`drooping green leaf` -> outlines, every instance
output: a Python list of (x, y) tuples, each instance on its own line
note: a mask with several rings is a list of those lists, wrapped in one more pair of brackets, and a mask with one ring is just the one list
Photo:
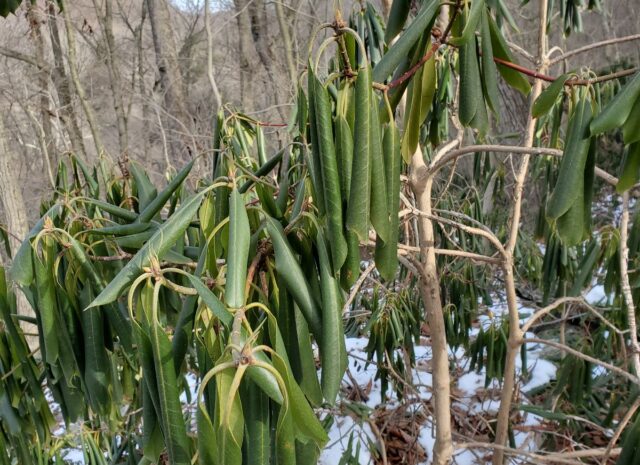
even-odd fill
[[(294, 321), (295, 340), (298, 344), (292, 349), (296, 351), (294, 356), (299, 365), (299, 378), (296, 379), (301, 389), (310, 403), (315, 406), (320, 406), (322, 403), (323, 395), (317, 369), (313, 346), (308, 324), (298, 306), (294, 305), (293, 317)], [(316, 339), (321, 340), (321, 337)]]
[(460, 36), (450, 38), (449, 42), (454, 45), (459, 47), (467, 43), (474, 35), (478, 25), (481, 20), (485, 7), (485, 0), (473, 0), (471, 3), (471, 7), (465, 21), (463, 30)]
[(640, 96), (633, 106), (633, 107), (622, 128), (623, 136), (624, 143), (628, 145), (635, 143), (640, 141)]
[(183, 167), (169, 183), (164, 190), (155, 196), (140, 213), (136, 219), (136, 223), (146, 223), (152, 220), (161, 210), (177, 189), (179, 189), (190, 172), (196, 160), (193, 160)]
[(269, 316), (269, 328), (270, 338), (278, 355), (273, 361), (275, 367), (283, 378), (287, 391), (289, 399), (289, 405), (293, 419), (294, 427), (293, 429), (295, 437), (305, 442), (311, 440), (321, 447), (327, 442), (328, 437), (303, 394), (300, 388), (293, 377), (284, 346), (283, 340), (274, 317)]
[(480, 34), (482, 57), (481, 56), (482, 70), (481, 74), (485, 99), (489, 107), (492, 111), (496, 118), (499, 118), (499, 113), (500, 109), (499, 104), (498, 81), (496, 67), (493, 58), (493, 49), (489, 24), (489, 12), (485, 9), (482, 14), (481, 23), (481, 32)]
[(157, 190), (150, 180), (142, 166), (135, 162), (131, 162), (129, 165), (129, 169), (134, 181), (135, 190), (137, 194), (138, 200), (139, 211), (143, 212), (146, 208), (157, 196)]
[(262, 391), (252, 382), (248, 382), (245, 387), (242, 398), (245, 408), (243, 409), (246, 432), (246, 440), (244, 444), (247, 459), (246, 465), (269, 465), (271, 454), (271, 420), (269, 400), (268, 396)]
[(376, 239), (375, 261), (378, 271), (384, 280), (391, 281), (395, 276), (398, 264), (398, 256), (397, 246), (399, 234), (400, 179), (401, 163), (399, 132), (395, 125), (390, 125), (385, 128), (384, 132), (383, 147), (385, 159), (386, 177), (389, 181), (389, 188), (387, 193), (388, 199), (388, 206), (390, 214), (390, 233), (389, 238), (386, 242)]
[(322, 327), (323, 331), (320, 352), (322, 363), (321, 379), (324, 398), (330, 405), (334, 406), (344, 373), (344, 362), (346, 358), (346, 352), (342, 319), (342, 302), (339, 285), (332, 272), (324, 236), (319, 229), (316, 240), (318, 253), (322, 299)]
[[(489, 26), (494, 56), (508, 62), (517, 64), (511, 54), (504, 38), (497, 25), (491, 15), (487, 15)], [(517, 71), (503, 64), (497, 64), (497, 69), (508, 84), (512, 87), (518, 90), (525, 95), (528, 95), (531, 89), (529, 82)]]
[(346, 236), (348, 251), (347, 257), (340, 273), (340, 279), (342, 288), (348, 291), (358, 278), (360, 274), (360, 243), (357, 235), (351, 231), (347, 231)]
[(311, 176), (314, 202), (317, 206), (319, 213), (324, 214), (325, 207), (323, 182), (321, 168), (321, 156), (319, 144), (315, 100), (315, 82), (316, 78), (313, 72), (313, 66), (310, 60), (308, 67), (308, 95), (309, 127), (309, 131), (311, 146), (311, 154), (307, 158), (307, 164)]
[(54, 274), (55, 246), (52, 237), (44, 237), (42, 240), (42, 257), (34, 249), (33, 254), (33, 267), (35, 271), (35, 279), (37, 299), (37, 313), (39, 325), (39, 330), (41, 342), (45, 344), (42, 348), (44, 358), (48, 364), (56, 366), (59, 355), (59, 344), (57, 327), (59, 323), (58, 310), (58, 306), (55, 286), (56, 278)]
[(217, 435), (218, 455), (218, 465), (242, 465), (242, 460), (241, 447), (242, 447), (244, 432), (244, 418), (242, 405), (238, 391), (232, 392), (233, 381), (237, 371), (236, 369), (226, 369), (216, 376), (216, 386), (217, 392), (216, 399), (218, 404), (216, 416), (217, 418), (215, 427)]
[(229, 245), (227, 259), (227, 270), (225, 292), (225, 303), (232, 308), (239, 308), (244, 305), (245, 297), (245, 286), (247, 275), (247, 266), (250, 244), (250, 227), (245, 205), (242, 195), (234, 188), (229, 199), (230, 222), (229, 233)]
[(460, 77), (460, 90), (459, 113), (460, 122), (466, 126), (471, 125), (478, 111), (479, 106), (484, 105), (482, 88), (480, 77), (475, 39), (467, 43), (459, 49)]
[(62, 207), (60, 204), (55, 204), (50, 208), (28, 233), (14, 257), (9, 274), (12, 280), (22, 286), (29, 286), (32, 282), (34, 278), (34, 273), (32, 259), (32, 246), (30, 241), (39, 233), (41, 232), (47, 219), (54, 220), (62, 213)]
[(390, 76), (402, 61), (408, 56), (410, 51), (423, 34), (430, 29), (429, 26), (435, 18), (439, 5), (439, 0), (425, 0), (422, 5), (416, 16), (394, 45), (389, 48), (387, 52), (377, 64), (374, 69), (372, 77), (373, 81), (382, 83)]
[(566, 213), (575, 202), (578, 196), (583, 197), (584, 170), (588, 153), (590, 140), (588, 133), (588, 125), (591, 120), (591, 105), (583, 98), (578, 102), (569, 122), (565, 146), (556, 184), (547, 204), (547, 216), (552, 219), (556, 219)]
[(622, 165), (621, 174), (616, 185), (616, 190), (618, 193), (622, 193), (628, 190), (636, 184), (640, 179), (640, 143), (636, 142), (629, 146), (626, 151)]
[(191, 457), (184, 419), (183, 419), (174, 365), (173, 363), (171, 343), (163, 328), (153, 320), (150, 325), (150, 338), (154, 361), (159, 404), (158, 407), (161, 427), (170, 462), (176, 465), (190, 465)]
[(359, 71), (355, 88), (355, 115), (353, 164), (351, 186), (347, 212), (347, 229), (353, 232), (362, 240), (368, 240), (371, 184), (371, 172), (370, 129), (371, 119), (370, 115), (371, 107), (371, 90), (370, 71), (367, 67)]
[[(401, 154), (406, 163), (409, 163), (412, 156), (418, 146), (421, 128), (431, 107), (436, 87), (437, 76), (436, 75), (435, 58), (431, 57), (417, 73), (409, 85), (407, 93), (407, 107), (405, 113), (405, 131), (402, 139)], [(427, 41), (426, 49), (430, 48), (430, 41)]]
[[(372, 180), (370, 204), (370, 216), (372, 225), (377, 235), (384, 241), (388, 240), (390, 224), (387, 197), (387, 180), (385, 176), (385, 172), (384, 157), (382, 147), (382, 142), (381, 127), (378, 114), (378, 110), (379, 104), (378, 99), (374, 97), (370, 115), (371, 115), (370, 132), (370, 148), (371, 176)], [(334, 263), (335, 269), (339, 269), (344, 261), (338, 264)], [(347, 251), (345, 242), (345, 259)], [(333, 239), (331, 236), (331, 245), (333, 246)]]
[[(84, 370), (85, 382), (89, 396), (89, 401), (95, 411), (104, 414), (108, 413), (111, 407), (111, 397), (109, 391), (112, 386), (109, 369), (109, 361), (105, 346), (104, 316), (101, 308), (92, 308), (82, 312), (82, 322), (84, 341)], [(90, 288), (86, 287), (83, 292), (86, 296), (81, 300), (87, 304), (90, 302), (91, 294)]]
[(568, 73), (562, 75), (555, 80), (540, 94), (533, 104), (532, 109), (532, 116), (537, 118), (547, 113), (552, 107), (561, 93), (567, 80), (572, 76)]
[(160, 260), (175, 244), (178, 238), (182, 236), (198, 209), (206, 191), (202, 191), (189, 199), (159, 228), (149, 240), (111, 281), (99, 295), (95, 298), (89, 307), (94, 307), (111, 303), (118, 298), (141, 272), (143, 267), (148, 266), (153, 255)]
[(631, 113), (634, 106), (640, 99), (640, 73), (637, 73), (616, 95), (591, 122), (590, 129), (592, 134), (596, 135), (618, 128), (622, 127)]
[(21, 0), (0, 0), (0, 16), (6, 18), (10, 14), (15, 12), (19, 7), (21, 3)]
[(314, 89), (316, 128), (319, 147), (325, 204), (328, 226), (328, 232), (331, 238), (331, 254), (334, 267), (340, 268), (344, 262), (347, 254), (347, 248), (343, 233), (341, 190), (334, 142), (331, 105), (330, 99), (327, 91), (318, 80), (314, 79)]
[(303, 272), (289, 245), (281, 225), (271, 218), (265, 218), (267, 230), (272, 240), (276, 261), (276, 268), (279, 274), (283, 279), (284, 283), (298, 305), (315, 337), (319, 339), (321, 336), (321, 319), (320, 312), (314, 300), (312, 292)]
[(411, 4), (411, 0), (394, 0), (392, 4), (387, 22), (385, 34), (385, 42), (389, 45), (392, 41), (402, 30), (410, 12)]
[(338, 115), (336, 118), (336, 154), (339, 164), (341, 194), (345, 204), (347, 203), (350, 195), (351, 179), (352, 174), (354, 146), (353, 139), (353, 135), (349, 124), (344, 116)]
[(615, 465), (636, 465), (640, 459), (640, 415), (631, 426), (626, 429), (624, 441), (622, 444), (622, 450)]
[(217, 437), (210, 417), (205, 407), (204, 403), (199, 403), (196, 414), (197, 427), (198, 433), (197, 437), (198, 441), (199, 462), (205, 464), (217, 464)]

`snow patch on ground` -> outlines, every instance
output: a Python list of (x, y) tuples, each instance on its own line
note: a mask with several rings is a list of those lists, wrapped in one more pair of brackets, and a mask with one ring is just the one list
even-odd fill
[[(452, 404), (471, 415), (476, 415), (499, 411), (501, 386), (494, 379), (485, 387), (485, 370), (469, 370), (469, 359), (462, 348), (450, 349), (449, 354), (464, 371), (455, 382), (457, 399)], [(373, 464), (371, 453), (365, 450), (378, 442), (367, 422), (358, 423), (349, 416), (335, 415), (336, 420), (329, 432), (330, 440), (328, 447), (321, 453), (320, 465), (338, 464), (352, 437), (351, 451), (355, 452), (359, 440), (360, 453), (356, 460), (361, 465)], [(367, 338), (348, 338), (346, 344), (352, 378), (362, 387), (371, 385), (369, 397), (365, 403), (368, 408), (375, 408), (381, 401), (380, 382), (374, 379), (376, 371), (375, 363), (365, 363)], [(542, 357), (542, 346), (538, 344), (527, 344), (527, 377), (522, 374), (522, 361), (520, 355), (516, 360), (517, 372), (522, 381), (521, 390), (524, 395), (520, 401), (526, 404), (526, 393), (544, 385), (555, 379), (557, 366)], [(416, 366), (412, 373), (414, 385), (418, 388), (421, 400), (426, 401), (431, 399), (432, 378), (429, 366), (432, 356), (431, 346), (418, 344), (415, 348)], [(508, 315), (506, 301), (495, 295), (494, 304), (478, 317), (478, 328), (473, 328), (470, 333), (471, 337), (477, 335), (480, 326), (484, 329)], [(477, 465), (486, 463), (487, 450), (458, 450), (453, 457), (456, 465)], [(429, 465), (435, 440), (432, 420), (429, 416), (422, 426), (417, 441), (426, 450), (428, 458), (424, 465)], [(515, 431), (516, 446), (528, 450), (535, 450), (537, 446), (534, 433)], [(537, 426), (543, 419), (533, 414), (522, 412), (523, 426)], [(597, 287), (589, 292), (590, 302), (596, 303), (606, 298), (603, 287)], [(521, 324), (531, 317), (536, 310), (523, 304), (519, 308)], [(392, 407), (399, 405), (394, 392), (390, 389), (388, 405)], [(349, 385), (354, 381), (346, 374), (343, 382)], [(536, 337), (531, 332), (525, 337)]]

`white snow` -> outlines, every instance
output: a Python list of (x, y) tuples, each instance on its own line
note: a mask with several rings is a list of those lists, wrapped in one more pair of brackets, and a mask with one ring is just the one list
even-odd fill
[(593, 305), (597, 305), (608, 304), (612, 298), (612, 296), (606, 294), (604, 288), (603, 284), (597, 284), (592, 287), (585, 296), (587, 302)]

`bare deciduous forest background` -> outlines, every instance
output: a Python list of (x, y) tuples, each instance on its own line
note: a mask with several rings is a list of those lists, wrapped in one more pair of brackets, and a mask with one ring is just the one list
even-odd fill
[[(230, 105), (265, 123), (287, 124), (292, 110), (295, 87), (291, 83), (306, 66), (310, 31), (320, 23), (334, 20), (334, 1), (267, 1), (263, 0), (211, 1), (210, 40), (207, 35), (203, 2), (151, 0), (148, 5), (157, 9), (157, 33), (153, 31), (154, 20), (147, 12), (147, 1), (72, 1), (68, 19), (76, 42), (75, 60), (69, 60), (64, 18), (47, 2), (37, 2), (28, 12), (24, 9), (0, 23), (0, 54), (1, 58), (0, 101), (3, 117), (3, 204), (1, 217), (16, 237), (23, 237), (27, 229), (26, 218), (8, 218), (8, 201), (22, 210), (23, 201), (31, 221), (40, 215), (35, 206), (49, 189), (59, 159), (69, 152), (80, 153), (88, 162), (97, 159), (96, 145), (101, 143), (111, 164), (123, 155), (144, 165), (160, 180), (168, 165), (175, 167), (204, 151), (218, 103), (211, 87), (210, 73), (223, 103)], [(584, 13), (584, 32), (565, 36), (555, 29), (549, 40), (567, 51), (591, 42), (633, 34), (638, 30), (640, 5), (634, 0), (605, 1), (603, 10)], [(536, 7), (513, 1), (508, 4), (521, 31), (509, 37), (525, 51), (536, 41)], [(632, 64), (640, 62), (640, 52), (634, 41), (600, 49), (588, 54), (588, 65), (598, 70), (624, 58)], [(522, 132), (527, 108), (524, 98), (504, 87), (504, 133)], [(74, 66), (95, 122), (96, 142), (82, 102), (73, 83), (69, 66)], [(270, 144), (278, 146), (278, 128), (267, 129)], [(583, 56), (567, 61), (568, 70), (581, 64)], [(212, 64), (209, 68), (206, 51), (209, 39), (212, 44)], [(564, 71), (557, 65), (550, 70), (557, 74)], [(205, 156), (200, 168), (207, 170)], [(344, 2), (343, 9), (349, 12), (350, 5)]]

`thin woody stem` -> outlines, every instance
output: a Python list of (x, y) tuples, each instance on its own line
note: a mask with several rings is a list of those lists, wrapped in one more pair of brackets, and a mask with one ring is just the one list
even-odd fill
[[(385, 86), (378, 83), (374, 87), (387, 90), (397, 87), (409, 79), (430, 59), (431, 59), (441, 45), (445, 44), (447, 38), (450, 33), (460, 8), (460, 0), (457, 0), (451, 19), (442, 33), (437, 36), (435, 41), (427, 52), (416, 64), (403, 74)], [(435, 30), (431, 32), (434, 34)]]
[[(627, 69), (590, 79), (585, 79), (575, 78), (569, 79), (565, 82), (565, 86), (584, 86), (615, 79), (633, 74), (638, 71), (638, 67)], [(497, 57), (492, 57), (495, 63), (508, 67), (533, 78), (548, 82), (554, 82), (557, 78), (536, 71)]]
[[(504, 364), (504, 377), (495, 433), (495, 444), (501, 446), (506, 444), (512, 404), (514, 395), (517, 391), (515, 375), (516, 366), (516, 356), (523, 342), (523, 333), (520, 326), (520, 322), (515, 284), (515, 271), (514, 254), (519, 233), (523, 190), (528, 170), (530, 155), (524, 154), (515, 177), (513, 192), (513, 205), (508, 237), (504, 247), (505, 251), (503, 267), (505, 279), (505, 291), (507, 299), (509, 328), (507, 353)], [(538, 48), (537, 54), (538, 66), (538, 72), (542, 74), (546, 70), (547, 42), (547, 0), (540, 0), (539, 5)], [(536, 121), (532, 113), (533, 103), (541, 93), (543, 81), (537, 80), (532, 88), (531, 99), (523, 146), (527, 148), (534, 148)], [(496, 449), (492, 461), (493, 465), (502, 465), (504, 461), (504, 450)]]
[(550, 66), (567, 59), (578, 54), (584, 53), (591, 50), (602, 47), (615, 44), (627, 42), (635, 40), (640, 40), (640, 33), (631, 35), (609, 39), (594, 43), (572, 50), (561, 55), (548, 61)]
[(632, 374), (621, 368), (593, 357), (583, 353), (564, 344), (540, 338), (527, 338), (522, 340), (522, 343), (541, 344), (550, 346), (596, 365), (600, 366), (625, 378), (635, 384), (640, 384), (640, 379)]
[(619, 265), (621, 278), (621, 288), (627, 313), (628, 326), (630, 331), (631, 359), (636, 376), (640, 376), (640, 347), (638, 343), (636, 317), (636, 310), (630, 285), (628, 267), (629, 253), (628, 242), (629, 206), (629, 195), (626, 191), (622, 197), (622, 212), (620, 224), (620, 261)]

